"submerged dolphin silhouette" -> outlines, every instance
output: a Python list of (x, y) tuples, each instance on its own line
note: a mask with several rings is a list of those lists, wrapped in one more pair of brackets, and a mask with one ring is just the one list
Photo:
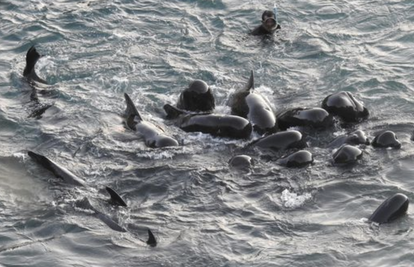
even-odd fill
[[(51, 160), (44, 156), (28, 150), (29, 157), (33, 159), (37, 163), (53, 173), (56, 177), (60, 178), (67, 183), (71, 185), (80, 186), (85, 187), (85, 181), (57, 163)], [(92, 210), (94, 213), (93, 215), (98, 218), (114, 231), (123, 232), (128, 232), (125, 228), (121, 226), (108, 216), (100, 211), (93, 207), (88, 198), (85, 197), (81, 200), (77, 202), (81, 208)], [(107, 192), (110, 194), (110, 198), (109, 203), (116, 206), (128, 206), (125, 202), (117, 192), (110, 187), (106, 187)], [(154, 247), (158, 244), (155, 238), (150, 229), (148, 229), (148, 233), (149, 237), (147, 241), (142, 241), (151, 246)]]

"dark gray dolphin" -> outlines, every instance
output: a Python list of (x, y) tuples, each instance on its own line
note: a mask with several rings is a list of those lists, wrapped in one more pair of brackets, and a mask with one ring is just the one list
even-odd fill
[(341, 91), (330, 95), (325, 98), (322, 103), (322, 107), (326, 110), (331, 114), (339, 117), (345, 122), (358, 122), (365, 119), (369, 116), (369, 112), (366, 107), (364, 107), (362, 103), (355, 98), (350, 92)]
[(231, 108), (231, 114), (240, 116), (249, 120), (253, 126), (253, 128), (258, 134), (272, 133), (276, 132), (277, 129), (276, 124), (276, 117), (269, 103), (265, 100), (263, 96), (255, 92), (254, 91), (254, 74), (251, 70), (251, 75), (247, 84), (242, 89), (235, 92), (230, 98), (228, 103)]
[[(28, 150), (29, 157), (33, 159), (37, 163), (46, 169), (50, 171), (57, 177), (62, 179), (65, 183), (76, 186), (80, 186), (85, 187), (85, 181), (57, 163), (44, 156)], [(108, 187), (106, 187), (107, 192), (109, 193), (111, 197), (109, 201), (112, 205), (121, 206), (127, 206), (125, 202), (116, 192), (116, 191)]]
[(36, 162), (45, 168), (53, 173), (56, 177), (60, 178), (66, 183), (71, 185), (80, 186), (85, 186), (85, 182), (80, 178), (65, 168), (44, 156), (33, 152), (32, 151), (28, 151), (28, 155)]
[(401, 193), (397, 193), (385, 200), (374, 212), (369, 218), (369, 221), (379, 223), (379, 224), (391, 222), (391, 221), (399, 218), (405, 214), (408, 208), (409, 204), (409, 200), (407, 196)]
[(310, 164), (314, 161), (312, 153), (308, 151), (304, 150), (299, 150), (282, 158), (278, 160), (277, 161), (278, 164), (288, 167), (293, 167), (298, 168), (306, 166)]
[(149, 122), (143, 120), (136, 108), (129, 95), (125, 93), (124, 95), (127, 106), (125, 113), (126, 113), (126, 124), (130, 129), (135, 131), (144, 137), (145, 143), (148, 147), (155, 148), (165, 147), (172, 146), (178, 146), (178, 142), (173, 138), (166, 135), (164, 131), (160, 128)]
[[(44, 156), (33, 152), (28, 150), (28, 154), (33, 160), (46, 169), (50, 171), (56, 176), (64, 181), (69, 184), (77, 186), (85, 186), (85, 182), (74, 174), (65, 168)], [(80, 208), (91, 210), (94, 212), (94, 216), (98, 218), (114, 231), (123, 232), (127, 232), (127, 230), (114, 221), (112, 218), (93, 207), (88, 198), (84, 197), (86, 198), (76, 202)], [(116, 192), (116, 191), (108, 187), (106, 187), (107, 192), (109, 193), (111, 197), (109, 201), (110, 204), (118, 206), (127, 206), (125, 202)], [(156, 246), (157, 243), (154, 236), (148, 228), (149, 239), (145, 242), (151, 246)]]
[(246, 155), (235, 155), (237, 156), (233, 156), (229, 161), (229, 166), (235, 169), (244, 170), (249, 170), (254, 163), (252, 158), (250, 156)]
[(176, 119), (176, 123), (178, 127), (187, 132), (198, 132), (207, 133), (215, 136), (241, 139), (245, 139), (250, 137), (252, 130), (252, 126), (249, 121), (239, 116), (231, 115), (207, 114), (192, 114), (174, 107), (168, 104), (163, 106), (167, 114), (167, 119)]
[(334, 121), (332, 116), (325, 109), (319, 108), (294, 108), (283, 111), (276, 116), (278, 128), (281, 130), (285, 130), (291, 127), (310, 127), (318, 129), (325, 129), (330, 127), (334, 125)]
[(94, 207), (93, 207), (88, 198), (87, 199), (86, 197), (81, 200), (77, 201), (77, 206), (83, 209), (87, 209), (93, 211), (95, 216), (105, 223), (110, 228), (115, 231), (122, 232), (128, 232), (125, 228), (121, 226), (117, 223), (111, 218), (107, 215), (101, 212)]
[(280, 132), (260, 138), (256, 140), (249, 144), (249, 146), (256, 146), (256, 147), (272, 149), (277, 151), (279, 150), (283, 150), (292, 148), (296, 148), (301, 149), (307, 147), (306, 141), (304, 140), (303, 136), (300, 132), (295, 130), (285, 131)]
[(328, 144), (328, 147), (333, 148), (339, 147), (343, 145), (343, 144), (356, 145), (367, 145), (371, 144), (365, 133), (361, 130), (357, 130), (347, 135), (343, 135), (339, 136), (332, 141), (332, 142)]
[(180, 94), (179, 99), (177, 103), (177, 108), (184, 110), (198, 112), (212, 112), (215, 107), (215, 100), (212, 91), (208, 85), (204, 81), (200, 80), (195, 80), (190, 83), (188, 88), (187, 88)]
[(401, 148), (401, 144), (396, 136), (394, 132), (390, 131), (385, 131), (381, 133), (377, 134), (372, 142), (372, 146), (375, 147), (388, 148), (386, 147), (397, 148), (397, 149)]
[[(112, 218), (98, 210), (90, 203), (89, 199), (85, 197), (81, 200), (77, 201), (77, 206), (83, 209), (87, 209), (93, 211), (93, 216), (97, 217), (98, 218), (103, 222), (110, 228), (115, 231), (120, 232), (127, 232), (127, 230), (112, 219)], [(148, 237), (147, 241), (146, 241), (139, 239), (142, 241), (149, 245), (149, 246), (154, 247), (158, 244), (154, 236), (150, 229), (148, 229)]]
[(363, 153), (359, 148), (349, 145), (342, 145), (333, 155), (333, 160), (335, 164), (344, 164), (342, 165), (351, 164), (357, 162), (357, 160), (361, 159)]

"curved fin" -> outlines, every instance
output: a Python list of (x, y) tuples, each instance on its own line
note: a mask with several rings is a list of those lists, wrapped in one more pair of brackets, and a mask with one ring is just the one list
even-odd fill
[(23, 76), (30, 80), (33, 80), (38, 82), (47, 84), (47, 83), (44, 79), (39, 78), (35, 72), (35, 66), (38, 60), (41, 56), (33, 45), (28, 51), (26, 55), (26, 65), (23, 74)]
[(157, 245), (157, 242), (154, 235), (153, 234), (149, 228), (148, 231), (148, 235), (149, 237), (147, 241), (146, 242), (149, 246), (154, 247), (158, 246)]
[(166, 118), (169, 119), (175, 119), (179, 117), (181, 115), (186, 114), (186, 112), (175, 107), (169, 104), (165, 104), (163, 108), (167, 114)]
[(109, 187), (106, 187), (105, 189), (110, 195), (111, 196), (110, 203), (117, 206), (122, 206), (126, 207), (127, 205), (123, 199), (119, 195), (116, 191)]
[(254, 90), (254, 74), (253, 70), (251, 70), (251, 74), (249, 79), (247, 83), (243, 89), (241, 90), (243, 91), (247, 91)]
[(135, 126), (136, 126), (135, 118), (136, 118), (140, 121), (144, 121), (136, 108), (136, 107), (131, 99), (127, 93), (124, 93), (124, 95), (127, 106), (125, 113), (126, 115), (126, 123), (129, 128), (133, 130), (137, 129), (136, 128)]

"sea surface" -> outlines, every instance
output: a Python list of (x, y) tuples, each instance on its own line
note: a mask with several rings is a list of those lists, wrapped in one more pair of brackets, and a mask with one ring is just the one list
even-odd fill
[[(43, 267), (70, 266), (166, 266), (250, 266), (414, 266), (414, 208), (410, 206), (406, 215), (392, 223), (380, 225), (370, 223), (366, 220), (386, 198), (398, 192), (414, 200), (414, 45), (414, 5), (412, 0), (365, 1), (355, 0), (334, 1), (320, 0), (299, 1), (173, 0), (102, 0), (80, 1), (58, 0), (0, 0), (0, 267), (31, 266)], [(340, 123), (325, 131), (307, 130), (307, 141), (316, 161), (306, 168), (290, 169), (277, 165), (276, 159), (290, 151), (271, 153), (244, 147), (259, 136), (254, 133), (248, 141), (212, 137), (206, 134), (182, 132), (172, 121), (165, 120), (164, 104), (175, 104), (181, 91), (194, 79), (205, 80), (215, 93), (217, 113), (229, 114), (228, 97), (246, 83), (252, 69), (255, 74), (255, 89), (268, 99), (275, 111), (296, 107), (319, 107), (326, 96), (342, 90), (352, 92), (370, 110), (370, 117), (363, 122), (343, 127)], [(353, 166), (335, 166), (332, 162), (333, 149), (326, 147), (333, 138), (357, 129), (363, 130), (371, 139), (380, 131), (393, 130), (402, 144), (402, 149), (378, 149), (362, 145), (363, 159)], [(156, 149), (146, 147), (141, 137), (124, 127), (122, 115), (125, 109), (124, 93), (128, 93), (145, 119), (160, 126), (180, 140), (181, 147)], [(40, 103), (52, 105), (39, 120), (29, 116), (35, 105), (30, 99), (31, 88), (22, 77), (26, 52), (33, 44), (43, 56), (35, 67), (38, 75), (48, 81), (48, 85), (38, 85)], [(27, 150), (36, 151), (61, 164), (86, 181), (87, 189), (68, 186), (28, 158)], [(282, 28), (274, 37), (265, 39), (248, 35), (249, 31), (258, 25), (263, 11), (277, 3), (278, 20)], [(91, 199), (95, 207), (127, 229), (127, 234), (113, 231), (90, 211), (75, 204), (86, 197)], [(250, 172), (229, 169), (228, 161), (234, 154), (249, 154), (256, 162)], [(114, 188), (128, 203), (128, 208), (113, 208), (106, 204), (105, 185)], [(146, 245), (148, 227), (153, 231), (158, 241), (157, 248)]]

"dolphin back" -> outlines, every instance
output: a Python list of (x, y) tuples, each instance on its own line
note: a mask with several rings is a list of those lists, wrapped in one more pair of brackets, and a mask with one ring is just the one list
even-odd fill
[(390, 222), (403, 216), (406, 212), (408, 208), (409, 204), (409, 200), (407, 196), (401, 193), (397, 193), (384, 201), (374, 212), (369, 218), (369, 221), (378, 223), (380, 224)]
[(43, 167), (51, 172), (57, 177), (63, 179), (66, 183), (78, 186), (84, 186), (84, 184), (83, 180), (75, 175), (65, 168), (61, 166), (44, 156), (31, 151), (28, 151), (28, 155), (36, 162)]

